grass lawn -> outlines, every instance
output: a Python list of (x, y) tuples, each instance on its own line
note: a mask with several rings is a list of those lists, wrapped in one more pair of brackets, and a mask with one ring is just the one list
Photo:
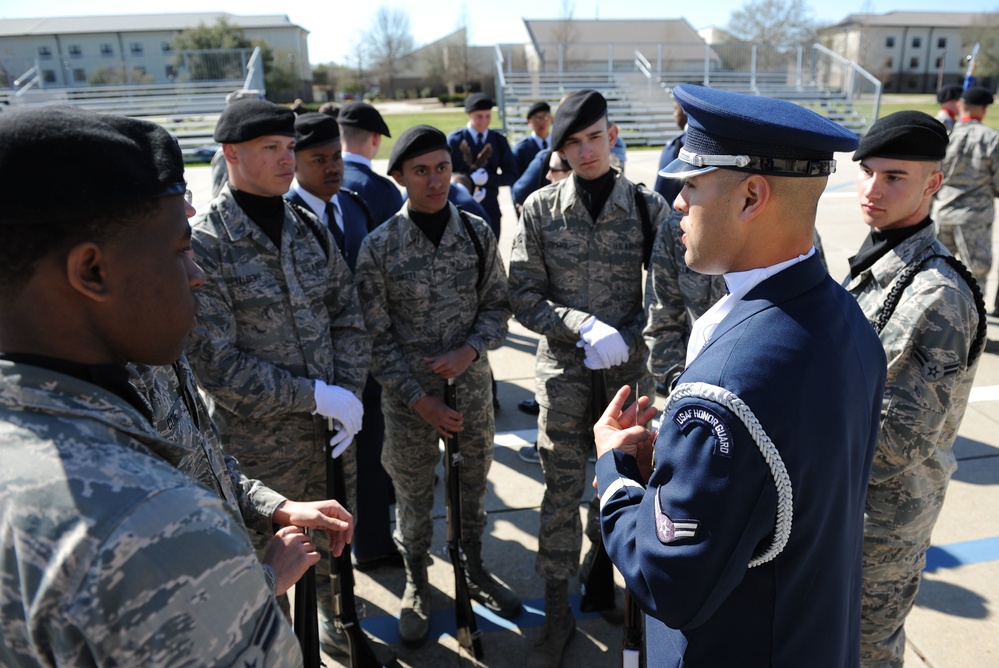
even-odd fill
[[(879, 118), (898, 111), (909, 110), (918, 110), (935, 116), (939, 108), (934, 95), (929, 94), (922, 96), (901, 94), (897, 95), (882, 95), (879, 111)], [(999, 108), (993, 111), (991, 108), (982, 123), (994, 129), (999, 130)]]

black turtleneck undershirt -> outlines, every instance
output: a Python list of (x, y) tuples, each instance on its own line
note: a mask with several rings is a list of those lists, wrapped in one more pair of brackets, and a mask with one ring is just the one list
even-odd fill
[(277, 248), (281, 249), (281, 235), (284, 219), (284, 198), (280, 196), (272, 197), (260, 196), (235, 189), (230, 186), (234, 198), (240, 207), (254, 223), (258, 225)]
[(928, 215), (918, 224), (896, 229), (884, 230), (872, 229), (856, 256), (849, 259), (851, 277), (855, 277), (872, 266), (881, 258), (904, 241), (934, 223)]
[(573, 173), (575, 189), (593, 221), (596, 221), (613, 189), (617, 173), (611, 168), (607, 173), (593, 180), (586, 180)]
[(442, 209), (434, 213), (427, 213), (419, 212), (411, 208), (408, 209), (410, 217), (414, 223), (434, 245), (435, 247), (439, 247), (441, 241), (450, 217), (450, 205), (445, 205)]
[(76, 378), (95, 385), (116, 395), (126, 401), (152, 422), (152, 413), (148, 403), (129, 382), (129, 372), (125, 367), (114, 364), (98, 364), (90, 365), (44, 355), (25, 353), (0, 353), (0, 359), (20, 364), (25, 364), (42, 368)]

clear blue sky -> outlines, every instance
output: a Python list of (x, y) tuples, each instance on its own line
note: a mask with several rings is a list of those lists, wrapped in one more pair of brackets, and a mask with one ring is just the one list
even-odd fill
[[(471, 41), (474, 45), (524, 41), (523, 19), (552, 19), (561, 17), (563, 3), (557, 0), (401, 0), (327, 1), (301, 0), (283, 3), (272, 0), (171, 0), (160, 5), (174, 12), (222, 11), (237, 14), (287, 14), (292, 21), (310, 31), (309, 44), (310, 60), (314, 63), (343, 60), (370, 25), (377, 7), (382, 4), (405, 10), (409, 16), (413, 35), (417, 45), (432, 41), (455, 30), (463, 10), (467, 15)], [(706, 0), (699, 2), (678, 2), (671, 0), (575, 0), (573, 17), (581, 19), (685, 18), (696, 29), (712, 25), (725, 26), (732, 12), (745, 4), (745, 0)], [(882, 13), (896, 10), (981, 12), (999, 10), (999, 0), (845, 0), (841, 2), (806, 0), (815, 18), (825, 23), (835, 23), (851, 13), (865, 12)], [(37, 3), (20, 0), (0, 0), (0, 18), (148, 13), (147, 5), (121, 0), (47, 0)]]

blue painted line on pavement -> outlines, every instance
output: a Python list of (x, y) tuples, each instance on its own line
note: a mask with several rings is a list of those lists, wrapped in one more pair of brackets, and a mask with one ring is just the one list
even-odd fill
[(932, 572), (936, 570), (999, 560), (999, 536), (956, 543), (940, 546), (931, 546), (927, 552), (925, 571)]

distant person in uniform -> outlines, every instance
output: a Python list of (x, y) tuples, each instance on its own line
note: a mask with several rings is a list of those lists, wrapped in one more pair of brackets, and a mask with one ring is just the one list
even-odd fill
[(648, 351), (641, 335), (645, 320), (642, 294), (646, 231), (641, 208), (649, 215), (649, 234), (658, 229), (669, 210), (659, 195), (631, 183), (611, 167), (611, 150), (618, 133), (608, 116), (606, 99), (595, 90), (574, 91), (560, 104), (553, 127), (551, 147), (572, 169), (572, 176), (528, 196), (517, 229), (509, 268), (511, 304), (519, 323), (542, 336), (537, 351), (535, 384), (540, 411), (538, 419), (538, 448), (546, 484), (541, 510), (536, 570), (545, 580), (545, 625), (528, 663), (531, 668), (559, 665), (576, 626), (568, 600), (569, 581), (579, 572), (582, 535), (579, 507), (586, 485), (586, 463), (593, 450), (592, 425), (598, 416), (591, 409), (594, 399), (604, 404), (610, 397), (594, 397), (594, 374), (605, 374), (608, 387), (639, 383), (647, 394), (655, 389), (645, 367)]
[(662, 150), (654, 188), (655, 191), (662, 195), (671, 208), (683, 184), (682, 180), (665, 178), (659, 172), (679, 156), (679, 150), (683, 148), (686, 138), (687, 115), (678, 103), (674, 102), (673, 118), (681, 133), (669, 140)]
[(471, 194), (474, 190), (474, 186), (468, 176), (460, 173), (452, 172), (451, 185), (448, 195), (448, 200), (463, 209), (480, 217), (488, 224), (489, 220), (488, 214), (479, 202), (475, 201)]
[[(950, 135), (950, 141), (942, 165), (944, 180), (933, 205), (933, 217), (937, 224), (939, 240), (970, 269), (984, 293), (992, 262), (993, 223), (995, 216), (995, 198), (999, 196), (999, 132), (983, 124), (988, 108), (994, 101), (994, 95), (985, 88), (973, 87), (963, 92), (959, 101), (960, 118)], [(992, 313), (999, 316), (999, 296)]]
[(881, 412), (881, 428), (867, 492), (864, 532), (864, 572), (861, 626), (861, 665), (902, 667), (905, 650), (904, 620), (915, 602), (933, 530), (943, 504), (948, 481), (958, 465), (952, 450), (967, 404), (984, 341), (985, 306), (980, 290), (971, 273), (938, 242), (929, 213), (932, 199), (942, 183), (941, 163), (949, 146), (946, 127), (925, 113), (905, 110), (881, 118), (872, 125), (852, 158), (861, 163), (857, 178), (862, 217), (871, 230), (856, 256), (850, 259), (850, 275), (845, 285), (879, 332), (889, 363), (884, 405)]
[[(353, 506), (356, 477), (355, 449), (349, 447), (362, 425), (363, 406), (359, 398), (367, 375), (370, 347), (351, 274), (328, 229), (311, 214), (284, 200), (295, 173), (295, 115), (288, 109), (263, 100), (246, 100), (225, 108), (213, 135), (224, 148), (230, 181), (193, 224), (192, 246), (208, 277), (199, 295), (198, 325), (188, 344), (187, 354), (198, 381), (215, 402), (214, 412), (226, 450), (238, 458), (245, 473), (289, 498), (308, 501), (326, 498), (325, 461), (327, 447), (344, 460), (348, 508)], [(317, 586), (321, 623), (319, 639), (328, 652), (334, 650), (339, 637), (332, 625), (332, 599), (328, 577), (319, 577)], [(329, 559), (324, 534), (313, 536), (324, 559)], [(254, 536), (260, 551), (266, 546), (267, 536)], [(327, 427), (329, 418), (335, 423), (332, 438)]]
[(948, 133), (952, 131), (959, 116), (959, 101), (963, 90), (963, 86), (956, 84), (950, 84), (942, 87), (937, 91), (936, 98), (940, 108), (936, 115), (936, 119), (944, 125)]
[(354, 101), (346, 104), (341, 108), (338, 117), (343, 150), (344, 168), (343, 187), (359, 194), (370, 210), (377, 226), (394, 215), (402, 206), (402, 195), (393, 181), (373, 171), (372, 162), (380, 149), (382, 136), (391, 137), (389, 130), (381, 115), (374, 106), (362, 101)]
[[(67, 107), (5, 112), (0, 119), (0, 190), (7, 205), (0, 228), (3, 278), (0, 282), (0, 590), (0, 664), (5, 666), (64, 665), (168, 666), (181, 665), (302, 665), (300, 648), (270, 591), (243, 524), (216, 494), (174, 468), (189, 451), (161, 437), (152, 425), (150, 408), (129, 382), (127, 363), (167, 365), (181, 356), (200, 302), (194, 294), (206, 278), (194, 260), (184, 200), (184, 160), (175, 139), (154, 123)], [(36, 179), (54, 154), (69, 171), (56, 189)], [(307, 535), (295, 533), (307, 549)]]
[(520, 174), (524, 173), (531, 161), (538, 152), (549, 148), (548, 139), (552, 123), (551, 107), (547, 102), (541, 101), (531, 105), (526, 113), (527, 124), (532, 128), (532, 132), (514, 145), (513, 151)]
[[(358, 194), (341, 187), (344, 171), (339, 127), (336, 119), (326, 114), (308, 113), (296, 117), (295, 177), (286, 196), (288, 200), (309, 210), (327, 226), (351, 272), (355, 270), (358, 251), (363, 240), (375, 225), (369, 210)], [(381, 388), (369, 373), (362, 394), (364, 413), (361, 431), (356, 434), (358, 475), (365, 483), (357, 486), (357, 501), (354, 510), (357, 521), (353, 545), (354, 557), (359, 570), (364, 571), (386, 566), (401, 568), (401, 558), (392, 541), (390, 504), (393, 494), (391, 480), (380, 463), (384, 428), (380, 402)]]
[[(484, 569), (481, 538), (487, 522), (484, 502), (494, 447), (495, 423), (490, 393), (491, 374), (487, 352), (500, 346), (506, 335), (510, 313), (506, 278), (495, 238), (482, 220), (459, 210), (447, 200), (451, 171), (451, 152), (444, 134), (431, 126), (419, 125), (405, 131), (394, 146), (387, 170), (408, 193), (407, 205), (365, 239), (359, 257), (356, 277), (372, 342), (372, 372), (384, 388), (382, 408), (387, 426), (382, 461), (394, 480), (397, 495), (395, 541), (405, 561), (406, 581), (397, 628), (404, 645), (419, 646), (429, 639), (431, 590), (427, 574), (433, 530), (434, 472), (440, 461), (439, 439), (458, 435), (461, 455), (462, 550), (467, 558), (467, 577), (470, 595), (494, 613), (511, 619), (521, 613), (521, 599)], [(449, 408), (443, 400), (447, 380), (454, 378), (460, 411)]]
[(830, 277), (815, 252), (813, 231), (818, 201), (835, 166), (834, 153), (857, 148), (856, 135), (817, 114), (790, 102), (682, 84), (672, 90), (689, 117), (685, 149), (662, 173), (686, 180), (675, 205), (683, 217), (687, 266), (696, 271), (723, 276), (730, 292), (695, 322), (684, 369), (659, 426), (652, 469), (653, 435), (642, 426), (656, 413), (643, 396), (636, 406), (623, 406), (634, 390), (623, 386), (594, 429), (599, 456), (596, 467), (604, 543), (634, 599), (646, 613), (646, 656), (657, 665), (766, 667), (777, 666), (859, 666), (861, 555), (865, 494), (878, 431), (886, 364), (882, 346), (856, 301)]
[(504, 135), (489, 129), (494, 103), (493, 99), (484, 93), (473, 93), (465, 99), (465, 110), (469, 120), (466, 127), (452, 132), (448, 135), (448, 144), (451, 148), (454, 171), (469, 175), (475, 187), (473, 194), (490, 216), (490, 226), (496, 238), (500, 238), (501, 216), (498, 195), (500, 186), (511, 186), (519, 175), (515, 157)]

